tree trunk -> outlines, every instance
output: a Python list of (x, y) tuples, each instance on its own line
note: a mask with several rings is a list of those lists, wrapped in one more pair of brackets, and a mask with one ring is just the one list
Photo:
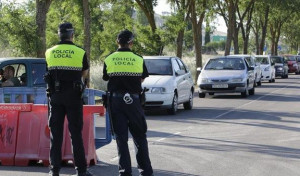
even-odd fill
[(225, 54), (224, 54), (225, 56), (230, 54), (231, 44), (231, 43), (233, 39), (235, 24), (235, 17), (234, 19), (235, 13), (235, 6), (232, 0), (228, 0), (228, 10), (229, 16), (228, 20), (227, 37), (225, 48)]
[(46, 44), (46, 21), (47, 13), (49, 9), (51, 2), (51, 0), (36, 0), (36, 23), (37, 27), (36, 30), (36, 34), (38, 37), (36, 55), (36, 57), (41, 58), (45, 58)]
[(264, 21), (263, 23), (262, 21), (262, 34), (261, 41), (259, 46), (260, 48), (259, 52), (262, 56), (264, 48), (265, 44), (265, 41), (267, 33), (267, 26), (268, 22), (269, 10), (270, 9), (269, 4), (266, 8), (265, 12)]
[[(90, 27), (90, 21), (91, 23), (90, 15), (89, 4), (89, 0), (82, 0), (83, 13), (84, 29), (84, 48), (86, 52), (86, 55), (88, 59), (89, 64), (90, 66), (90, 52), (91, 44)], [(90, 83), (90, 72), (88, 72), (87, 80), (86, 84), (88, 84), (85, 86), (89, 87)]]
[(177, 57), (182, 58), (183, 41), (184, 35), (184, 29), (181, 29), (178, 33), (176, 42), (177, 46), (176, 55)]
[[(205, 11), (202, 12), (199, 18), (199, 20), (197, 23), (197, 19), (198, 17), (196, 12), (195, 1), (196, 0), (192, 0), (191, 5), (191, 19), (193, 32), (194, 50), (196, 57), (196, 68), (201, 67), (202, 67), (202, 24), (204, 19)], [(195, 83), (197, 79), (197, 71), (195, 77)]]

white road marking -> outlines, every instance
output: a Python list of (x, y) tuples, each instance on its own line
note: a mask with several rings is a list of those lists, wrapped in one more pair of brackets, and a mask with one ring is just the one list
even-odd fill
[(236, 110), (245, 106), (253, 103), (261, 99), (274, 93), (278, 91), (282, 91), (281, 90), (286, 88), (290, 86), (291, 85), (288, 85), (284, 87), (273, 91), (265, 95), (260, 97), (245, 104), (239, 106), (223, 113), (213, 118), (212, 119), (212, 120), (217, 119), (231, 112), (236, 111)]

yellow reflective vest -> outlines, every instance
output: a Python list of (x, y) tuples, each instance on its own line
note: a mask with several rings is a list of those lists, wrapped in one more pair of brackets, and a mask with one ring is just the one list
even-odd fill
[(85, 51), (75, 45), (65, 44), (59, 44), (47, 50), (45, 56), (46, 54), (46, 61), (48, 66), (48, 70), (58, 69), (61, 70), (69, 70), (82, 71), (83, 63), (83, 57), (85, 53)]
[(105, 60), (106, 67), (107, 73), (110, 76), (142, 76), (143, 70), (143, 59), (142, 57), (137, 55), (130, 51), (117, 51), (108, 56)]

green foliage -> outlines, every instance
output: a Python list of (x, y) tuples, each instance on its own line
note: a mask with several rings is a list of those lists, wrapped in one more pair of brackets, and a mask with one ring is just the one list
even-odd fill
[(215, 49), (218, 50), (224, 51), (225, 50), (225, 46), (226, 42), (225, 41), (221, 41), (219, 42), (210, 42), (205, 45), (205, 46), (209, 48), (210, 47)]
[(35, 19), (35, 12), (33, 6), (33, 2), (29, 1), (28, 3), (21, 5), (17, 5), (13, 2), (7, 4), (3, 3), (1, 9), (0, 14), (1, 18), (0, 19), (0, 40), (2, 48), (10, 51), (10, 56), (35, 56), (37, 44), (36, 41), (37, 41)]

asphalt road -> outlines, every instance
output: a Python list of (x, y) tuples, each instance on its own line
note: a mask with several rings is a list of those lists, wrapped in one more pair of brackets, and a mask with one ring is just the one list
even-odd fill
[[(296, 176), (300, 175), (300, 75), (289, 75), (289, 79), (276, 79), (275, 83), (263, 82), (261, 87), (257, 87), (255, 91), (255, 95), (247, 98), (243, 98), (238, 94), (232, 94), (208, 96), (200, 99), (197, 93), (195, 94), (193, 110), (187, 111), (181, 106), (176, 116), (172, 116), (162, 112), (154, 112), (147, 115), (149, 149), (155, 176)], [(97, 150), (97, 154), (100, 160), (98, 164), (88, 169), (96, 176), (114, 176), (118, 175), (118, 161), (115, 140), (111, 143)], [(23, 167), (8, 167), (0, 166), (0, 176), (47, 176), (48, 168), (39, 166)], [(131, 152), (133, 171), (133, 176), (138, 176), (132, 140), (130, 138), (129, 143)], [(62, 168), (62, 175), (64, 176), (76, 173), (74, 169), (70, 166)]]

